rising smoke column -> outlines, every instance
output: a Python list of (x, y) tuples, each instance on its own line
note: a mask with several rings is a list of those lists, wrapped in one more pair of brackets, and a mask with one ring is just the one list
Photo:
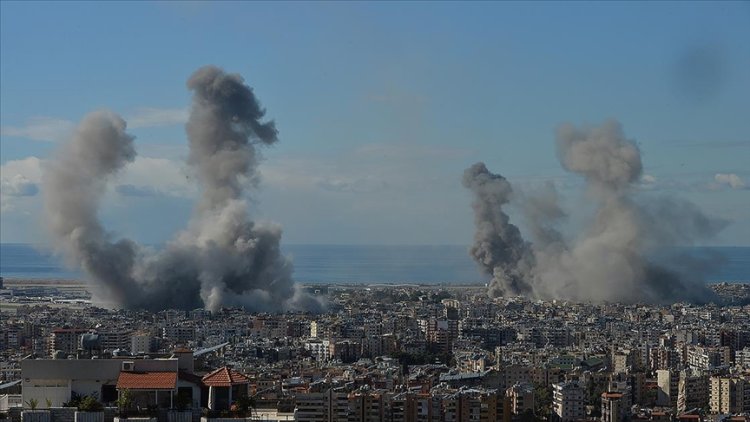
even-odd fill
[[(201, 197), (187, 228), (179, 234), (161, 251), (140, 247), (127, 239), (112, 243), (112, 236), (103, 230), (95, 214), (107, 180), (135, 155), (131, 137), (124, 133), (125, 123), (119, 117), (94, 113), (83, 120), (78, 134), (49, 167), (45, 181), (48, 214), (53, 234), (67, 256), (80, 265), (91, 278), (99, 295), (121, 307), (156, 310), (168, 308), (191, 309), (202, 307), (212, 310), (225, 306), (241, 306), (255, 311), (321, 310), (321, 303), (302, 292), (292, 279), (293, 264), (280, 252), (281, 227), (271, 224), (259, 224), (249, 219), (249, 206), (243, 189), (257, 181), (258, 146), (277, 143), (277, 131), (273, 122), (262, 121), (265, 114), (253, 92), (239, 75), (228, 74), (212, 65), (196, 70), (187, 83), (194, 94), (187, 130), (190, 147), (188, 163), (201, 186)], [(107, 125), (106, 118), (116, 123), (106, 138), (86, 131), (89, 126)], [(66, 199), (80, 189), (91, 193), (77, 195), (84, 201)], [(60, 179), (70, 172), (72, 176)]]
[(128, 240), (112, 241), (112, 235), (103, 228), (97, 217), (99, 202), (106, 189), (106, 182), (135, 157), (133, 138), (125, 132), (126, 124), (118, 115), (106, 111), (99, 111), (86, 115), (70, 140), (58, 153), (56, 158), (47, 162), (42, 182), (48, 226), (58, 246), (70, 262), (78, 265), (97, 282), (94, 287), (95, 293), (118, 303), (132, 303), (137, 297), (137, 288), (130, 276), (136, 253), (137, 246)]
[[(565, 239), (557, 227), (564, 214), (558, 204), (556, 192), (551, 187), (542, 195), (524, 197), (520, 205), (535, 241), (529, 245), (519, 235), (508, 238), (507, 231), (518, 232), (499, 208), (488, 214), (476, 212), (477, 234), (472, 253), (476, 257), (475, 249), (490, 248), (480, 256), (492, 256), (492, 286), (504, 285), (505, 279), (496, 277), (509, 271), (518, 276), (519, 284), (529, 286), (525, 291), (491, 288), (491, 295), (521, 293), (533, 297), (599, 301), (644, 302), (660, 303), (680, 300), (704, 302), (716, 299), (700, 276), (705, 270), (705, 263), (683, 255), (667, 266), (652, 258), (670, 247), (694, 245), (699, 240), (710, 238), (723, 228), (725, 224), (704, 215), (692, 204), (675, 198), (661, 197), (639, 198), (635, 189), (643, 170), (640, 152), (636, 144), (625, 137), (619, 122), (609, 121), (599, 127), (580, 129), (566, 123), (557, 130), (558, 157), (564, 169), (583, 176), (587, 189), (587, 195), (595, 204), (596, 212), (589, 225), (577, 237)], [(509, 200), (510, 186), (489, 193), (494, 197), (482, 199), (475, 190), (475, 212), (477, 200), (491, 204), (506, 204)], [(519, 261), (528, 265), (517, 265), (518, 250), (528, 250), (529, 257)], [(512, 239), (513, 248), (507, 247), (508, 239)], [(486, 268), (488, 260), (478, 260)]]
[(489, 172), (484, 163), (479, 162), (466, 169), (463, 176), (463, 186), (472, 191), (474, 195), (473, 207), (475, 215), (476, 232), (473, 245), (470, 250), (471, 255), (486, 273), (493, 277), (489, 287), (490, 295), (497, 296), (527, 294), (531, 293), (531, 287), (526, 275), (532, 264), (531, 246), (524, 241), (518, 228), (509, 222), (510, 218), (502, 209), (510, 201), (512, 190), (510, 183), (503, 177)]

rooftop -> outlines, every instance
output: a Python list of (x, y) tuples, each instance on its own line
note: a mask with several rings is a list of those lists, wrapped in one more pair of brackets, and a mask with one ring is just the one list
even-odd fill
[(214, 371), (204, 376), (202, 380), (205, 385), (211, 387), (227, 387), (240, 384), (248, 384), (250, 380), (244, 375), (225, 366)]
[(118, 389), (153, 390), (171, 390), (176, 388), (177, 376), (177, 372), (128, 372), (122, 371), (119, 376), (116, 387)]

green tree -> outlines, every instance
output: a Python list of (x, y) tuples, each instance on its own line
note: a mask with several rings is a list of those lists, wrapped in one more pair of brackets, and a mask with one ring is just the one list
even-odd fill
[(538, 417), (543, 418), (547, 418), (550, 413), (552, 402), (552, 398), (551, 389), (549, 386), (545, 386), (541, 384), (534, 384), (534, 397), (535, 407), (534, 412)]

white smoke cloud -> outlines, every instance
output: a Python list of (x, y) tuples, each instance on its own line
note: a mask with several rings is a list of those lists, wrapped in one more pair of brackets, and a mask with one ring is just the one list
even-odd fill
[(732, 173), (719, 173), (714, 176), (715, 182), (721, 186), (727, 186), (733, 189), (745, 189), (747, 186), (742, 178), (736, 174)]

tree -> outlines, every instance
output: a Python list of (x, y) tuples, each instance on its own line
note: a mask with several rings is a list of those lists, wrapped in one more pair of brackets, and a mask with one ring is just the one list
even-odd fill
[(534, 413), (539, 417), (547, 418), (551, 411), (552, 399), (551, 391), (550, 387), (539, 384), (534, 384), (534, 396), (535, 406)]
[(126, 416), (127, 412), (132, 404), (132, 392), (128, 389), (124, 389), (120, 391), (119, 398), (115, 401), (119, 412), (121, 416)]

